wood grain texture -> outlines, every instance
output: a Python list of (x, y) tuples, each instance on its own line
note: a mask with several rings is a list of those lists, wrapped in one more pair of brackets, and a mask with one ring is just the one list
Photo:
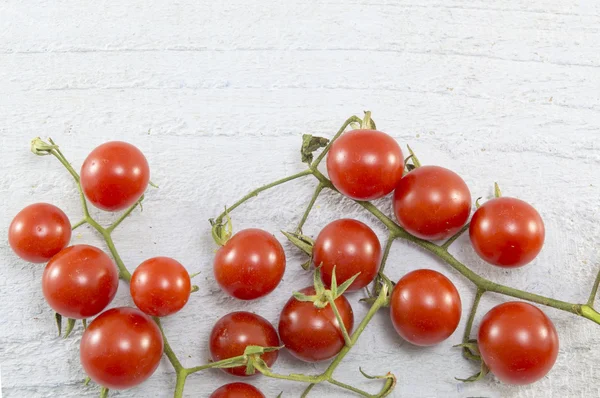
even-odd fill
[[(136, 211), (115, 233), (115, 241), (129, 270), (151, 255), (174, 256), (197, 276), (201, 288), (182, 312), (165, 320), (165, 329), (175, 350), (188, 367), (207, 361), (207, 337), (216, 319), (237, 308), (256, 311), (274, 323), (290, 293), (309, 284), (311, 278), (299, 268), (304, 258), (287, 244), (288, 266), (283, 284), (267, 299), (247, 304), (232, 300), (219, 291), (210, 271), (214, 249), (207, 220), (252, 188), (301, 169), (298, 152), (302, 132), (331, 136), (349, 115), (371, 109), (378, 126), (417, 151), (422, 161), (449, 167), (463, 175), (475, 197), (492, 195), (492, 183), (498, 180), (505, 194), (522, 197), (541, 212), (547, 226), (547, 243), (535, 263), (516, 271), (495, 270), (478, 259), (464, 237), (452, 247), (457, 256), (480, 274), (502, 283), (570, 301), (585, 301), (600, 262), (598, 249), (600, 232), (600, 3), (594, 0), (325, 1), (162, 1), (96, 2), (0, 0), (0, 134), (4, 154), (0, 158), (0, 235), (5, 237), (10, 219), (26, 204), (44, 200), (62, 207), (74, 223), (81, 215), (74, 184), (56, 160), (32, 156), (27, 145), (33, 136), (53, 136), (77, 169), (93, 146), (110, 139), (122, 139), (140, 146), (150, 161), (153, 179), (161, 188), (148, 191), (143, 212)], [(395, 335), (385, 311), (378, 314), (337, 372), (340, 379), (374, 391), (378, 385), (359, 378), (358, 365), (369, 373), (395, 372), (399, 379), (396, 397), (599, 397), (600, 377), (596, 349), (600, 343), (600, 326), (548, 308), (559, 332), (561, 345), (558, 361), (549, 376), (529, 387), (507, 387), (491, 378), (469, 386), (453, 380), (477, 371), (450, 347), (460, 341), (460, 332), (439, 346), (425, 349), (410, 346)], [(84, 386), (78, 355), (80, 327), (69, 340), (56, 339), (52, 313), (43, 300), (39, 284), (43, 268), (18, 261), (5, 243), (0, 246), (0, 360), (4, 397), (95, 397), (98, 386)], [(236, 229), (253, 226), (276, 232), (296, 224), (315, 183), (308, 178), (260, 195), (234, 214)], [(456, 282), (467, 310), (475, 291), (466, 281), (438, 261), (400, 241), (392, 249), (388, 269), (394, 279), (420, 266), (439, 270)], [(372, 225), (383, 240), (385, 230), (359, 208), (331, 193), (324, 193), (304, 230), (314, 236), (327, 222), (338, 216), (356, 217)], [(139, 387), (113, 395), (121, 397), (169, 397), (175, 384), (172, 370), (166, 359), (152, 378)], [(186, 397), (204, 396), (231, 378), (215, 370), (190, 377)], [(251, 379), (269, 396), (298, 396), (302, 386), (260, 378)], [(300, 364), (284, 353), (276, 366), (279, 372), (315, 372), (323, 366)], [(104, 245), (89, 227), (75, 232), (73, 242)], [(492, 295), (484, 297), (476, 324), (487, 309), (505, 299)], [(347, 397), (338, 390), (324, 386), (314, 390), (316, 396)], [(125, 284), (112, 305), (132, 305)], [(357, 293), (350, 296), (358, 318), (366, 312)], [(106, 224), (113, 216), (97, 213)], [(378, 202), (389, 211), (389, 202)]]

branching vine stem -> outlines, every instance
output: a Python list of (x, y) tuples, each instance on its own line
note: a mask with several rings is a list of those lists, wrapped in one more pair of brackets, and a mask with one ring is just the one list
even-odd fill
[[(365, 397), (386, 397), (396, 385), (394, 375), (384, 376), (387, 380), (381, 391), (374, 395), (334, 379), (332, 374), (357, 341), (359, 337), (378, 310), (388, 302), (391, 285), (384, 273), (387, 258), (394, 240), (401, 239), (409, 241), (436, 256), (474, 284), (477, 290), (465, 329), (463, 343), (469, 342), (473, 321), (482, 295), (486, 292), (493, 292), (566, 311), (586, 318), (600, 325), (600, 314), (592, 307), (600, 284), (600, 271), (597, 276), (586, 304), (575, 304), (539, 295), (499, 284), (480, 276), (458, 260), (448, 250), (449, 246), (468, 229), (468, 224), (441, 245), (418, 238), (410, 234), (370, 202), (355, 201), (383, 224), (389, 233), (379, 271), (379, 278), (385, 282), (375, 289), (375, 296), (369, 300), (372, 304), (368, 312), (352, 334), (344, 333), (345, 345), (322, 374), (314, 375), (290, 374), (286, 375), (276, 373), (259, 362), (255, 363), (255, 369), (266, 376), (277, 379), (309, 383), (301, 397), (306, 397), (317, 384), (326, 382)], [(213, 222), (221, 226), (224, 219), (232, 211), (250, 199), (262, 192), (290, 181), (311, 175), (317, 179), (318, 184), (298, 225), (296, 231), (300, 233), (320, 193), (326, 188), (337, 192), (331, 181), (318, 170), (319, 165), (337, 138), (342, 135), (349, 125), (364, 124), (375, 129), (375, 124), (370, 119), (370, 113), (366, 111), (364, 120), (355, 115), (347, 119), (339, 130), (315, 160), (305, 170), (265, 185), (252, 191), (227, 208)], [(111, 234), (120, 224), (140, 203), (141, 199), (122, 214), (113, 224), (106, 228), (101, 226), (90, 216), (86, 200), (81, 187), (79, 176), (51, 139), (49, 145), (36, 138), (41, 146), (35, 149), (32, 142), (32, 150), (37, 154), (52, 154), (60, 161), (73, 177), (77, 185), (85, 218), (73, 225), (73, 229), (87, 223), (102, 235), (119, 269), (121, 279), (129, 281), (131, 276), (114, 245)], [(211, 368), (225, 367), (233, 360), (241, 360), (242, 356), (189, 368), (183, 366), (169, 344), (159, 319), (155, 318), (164, 339), (164, 352), (175, 370), (177, 376), (174, 397), (181, 398), (187, 377), (192, 374)], [(330, 303), (339, 322), (343, 326), (340, 315), (331, 296)], [(412, 162), (417, 165), (418, 161), (413, 154)], [(464, 350), (476, 358), (476, 356), (467, 348)], [(103, 389), (101, 394), (107, 395), (108, 391)]]

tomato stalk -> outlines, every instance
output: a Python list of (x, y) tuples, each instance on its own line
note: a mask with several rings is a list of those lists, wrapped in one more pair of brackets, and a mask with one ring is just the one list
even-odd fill
[[(470, 337), (473, 324), (476, 313), (482, 296), (486, 291), (479, 289), (476, 292), (473, 302), (465, 328), (463, 336), (463, 345), (470, 342)], [(482, 359), (467, 346), (463, 346), (463, 354), (467, 359), (476, 360), (480, 360)]]

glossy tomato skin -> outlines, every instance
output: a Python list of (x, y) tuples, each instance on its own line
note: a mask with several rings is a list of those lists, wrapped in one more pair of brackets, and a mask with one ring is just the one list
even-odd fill
[(450, 337), (457, 327), (461, 316), (461, 301), (458, 291), (452, 282), (439, 272), (427, 269), (419, 269), (411, 272), (402, 277), (396, 285), (391, 296), (390, 312), (393, 325), (400, 336), (412, 344), (420, 346), (429, 346), (437, 344)]
[(356, 129), (343, 134), (332, 144), (327, 157), (327, 172), (335, 188), (343, 194), (353, 199), (366, 201), (380, 198), (392, 192), (402, 177), (404, 165), (404, 158), (400, 147), (394, 139), (385, 133), (376, 130)]
[(471, 195), (468, 187), (462, 178), (451, 170), (437, 166), (421, 166), (411, 171), (402, 178), (396, 188), (393, 201), (394, 212), (400, 225), (413, 235), (425, 240), (440, 240), (449, 238), (461, 229), (467, 222), (471, 211)]
[(148, 315), (161, 317), (170, 315), (177, 312), (183, 308), (188, 301), (191, 291), (191, 282), (190, 277), (184, 266), (172, 258), (166, 257), (154, 257), (143, 262), (137, 267), (132, 276), (130, 283), (130, 292), (134, 302), (138, 308)]
[[(252, 313), (240, 311), (231, 313), (226, 315), (217, 321), (211, 332), (209, 343), (211, 357), (213, 361), (218, 361), (241, 355), (243, 354), (246, 347), (250, 345), (269, 347), (276, 347), (280, 345), (280, 341), (276, 330), (267, 320), (260, 316)], [(278, 357), (278, 351), (274, 351), (263, 354), (261, 358), (266, 362), (268, 366), (272, 366)], [(226, 372), (238, 376), (247, 376), (245, 366), (232, 368), (222, 370)]]
[(117, 292), (119, 275), (116, 265), (106, 253), (93, 246), (80, 244), (65, 248), (53, 257), (45, 267), (42, 278), (42, 290), (48, 304), (58, 313), (66, 317), (76, 319), (82, 319), (97, 315), (112, 301)]
[(245, 229), (237, 233), (228, 240), (226, 244), (217, 251), (214, 261), (213, 268), (215, 278), (220, 287), (228, 294), (236, 298), (244, 300), (253, 300), (267, 295), (277, 287), (284, 275), (286, 262), (284, 250), (280, 243), (271, 233), (258, 229)]
[(474, 214), (470, 224), (469, 233), (472, 245), (478, 255), (487, 262), (496, 266), (512, 268), (525, 265), (532, 261), (541, 251), (545, 237), (545, 229), (543, 221), (538, 212), (526, 202), (515, 198), (501, 197), (486, 201)]
[(95, 382), (110, 389), (120, 390), (125, 389), (138, 385), (150, 377), (158, 367), (163, 351), (163, 340), (159, 328), (151, 318), (137, 309), (128, 307), (120, 307), (107, 310), (92, 321), (83, 334), (80, 345), (80, 359), (85, 372)]
[(265, 398), (264, 394), (259, 390), (255, 387), (251, 385), (246, 383), (237, 382), (224, 385), (219, 388), (212, 393), (209, 398)]
[(478, 344), (481, 355), (485, 363), (496, 377), (504, 383), (521, 385), (532, 383), (541, 379), (550, 371), (556, 360), (558, 354), (559, 344), (558, 335), (551, 320), (538, 308), (530, 304), (522, 302), (508, 302), (496, 306), (485, 315), (480, 324), (478, 335)]
[(21, 258), (27, 261), (35, 263), (41, 263), (46, 262), (57, 253), (68, 245), (71, 237), (71, 225), (69, 219), (62, 210), (55, 206), (47, 203), (35, 203), (24, 208), (15, 216), (9, 227), (9, 243), (14, 252)]
[[(282, 343), (289, 352), (298, 359), (309, 362), (316, 362), (330, 359), (338, 354), (345, 344), (342, 332), (339, 324), (332, 309), (329, 305), (322, 309), (315, 307), (314, 302), (303, 302), (291, 297), (282, 310), (278, 328)], [(343, 295), (334, 300), (347, 331), (351, 335), (354, 323), (354, 317), (352, 307), (346, 298)], [(315, 287), (308, 287), (299, 291), (306, 295), (315, 295)]]
[(150, 172), (148, 163), (142, 152), (136, 147), (128, 143), (119, 141), (111, 141), (96, 147), (85, 160), (81, 169), (81, 186), (87, 199), (97, 208), (107, 211), (117, 211), (125, 209), (135, 203), (142, 195), (148, 186)]
[(376, 235), (370, 227), (360, 221), (352, 219), (340, 219), (330, 223), (322, 229), (315, 241), (313, 248), (313, 263), (316, 267), (320, 265), (323, 282), (328, 286), (331, 284), (333, 269), (335, 265), (336, 278), (338, 285), (360, 272), (359, 276), (349, 287), (348, 291), (358, 290), (368, 285), (374, 279), (377, 274), (381, 257), (381, 245)]

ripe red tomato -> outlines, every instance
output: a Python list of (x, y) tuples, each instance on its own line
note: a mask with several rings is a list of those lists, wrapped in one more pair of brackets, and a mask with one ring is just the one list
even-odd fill
[(155, 257), (142, 262), (136, 269), (133, 274), (130, 283), (130, 292), (134, 302), (138, 308), (148, 315), (161, 317), (173, 314), (181, 310), (188, 300), (191, 292), (191, 282), (189, 274), (184, 267), (180, 263), (173, 259), (168, 257)]
[(235, 382), (223, 386), (214, 391), (210, 396), (210, 398), (265, 398), (264, 394), (259, 390), (255, 387), (247, 383)]
[[(315, 362), (329, 359), (338, 354), (345, 344), (342, 332), (339, 324), (332, 309), (329, 305), (322, 309), (315, 307), (314, 303), (299, 301), (295, 297), (291, 297), (282, 310), (278, 327), (281, 340), (286, 349), (298, 359), (309, 362)], [(334, 300), (348, 334), (352, 333), (354, 318), (352, 307), (343, 295)], [(306, 295), (315, 295), (315, 287), (308, 287), (299, 291)]]
[(404, 158), (400, 147), (394, 139), (385, 133), (375, 130), (358, 129), (346, 133), (339, 137), (331, 146), (327, 158), (327, 172), (335, 188), (345, 195), (353, 199), (366, 201), (380, 198), (390, 193), (396, 186), (402, 177), (404, 166)]
[(457, 328), (461, 315), (461, 300), (457, 289), (449, 279), (437, 271), (426, 269), (418, 269), (407, 274), (399, 280), (392, 293), (390, 306), (392, 323), (400, 336), (411, 343), (420, 346), (429, 346), (437, 344), (448, 338)]
[(118, 270), (111, 258), (101, 250), (93, 246), (81, 244), (65, 248), (53, 257), (45, 267), (42, 278), (42, 290), (48, 304), (58, 313), (66, 317), (77, 319), (82, 319), (97, 315), (113, 300), (118, 288)]
[[(218, 361), (238, 356), (243, 354), (246, 347), (250, 345), (266, 347), (276, 347), (280, 345), (280, 341), (275, 329), (267, 320), (260, 316), (252, 313), (239, 311), (231, 313), (226, 315), (217, 321), (211, 332), (210, 339), (210, 353), (213, 361)], [(268, 366), (272, 366), (278, 357), (278, 351), (275, 351), (266, 353), (260, 356)], [(247, 376), (245, 366), (223, 369), (223, 371), (238, 376)]]
[(148, 186), (150, 173), (148, 163), (142, 152), (136, 147), (126, 142), (112, 141), (103, 144), (94, 149), (85, 160), (81, 169), (81, 186), (88, 200), (97, 208), (108, 211), (117, 211), (125, 209), (135, 203), (142, 195)]
[(393, 204), (396, 217), (400, 225), (410, 233), (420, 238), (430, 240), (440, 240), (449, 238), (463, 227), (468, 220), (471, 209), (471, 195), (468, 187), (461, 177), (452, 171), (438, 166), (421, 166), (406, 174), (400, 181), (395, 190)]
[(546, 375), (555, 363), (558, 353), (559, 343), (557, 333), (551, 320), (538, 308), (530, 304), (522, 302), (508, 302), (495, 307), (485, 315), (479, 327), (478, 340), (479, 349), (484, 362), (495, 376), (504, 383), (521, 385), (533, 383)]
[(80, 360), (86, 374), (95, 382), (110, 389), (120, 390), (129, 388), (140, 384), (151, 376), (158, 366), (163, 352), (163, 338), (157, 325), (149, 316), (134, 308), (122, 307), (107, 310), (92, 321), (83, 334), (80, 345)]
[(543, 221), (538, 212), (529, 204), (519, 199), (507, 197), (499, 197), (484, 203), (474, 214), (470, 224), (469, 233), (472, 245), (479, 256), (488, 263), (503, 267), (519, 267), (527, 264), (533, 260), (541, 250), (545, 239), (545, 229)]
[(284, 251), (280, 243), (271, 233), (258, 229), (247, 229), (239, 232), (229, 239), (225, 245), (218, 250), (215, 256), (213, 269), (215, 278), (222, 289), (231, 296), (244, 300), (250, 300), (265, 296), (274, 290), (280, 282), (284, 274), (286, 261)]
[(330, 223), (322, 229), (314, 243), (313, 250), (313, 262), (315, 266), (321, 265), (322, 280), (328, 287), (331, 283), (334, 265), (338, 285), (360, 272), (360, 274), (350, 286), (347, 291), (357, 290), (366, 286), (374, 279), (378, 272), (381, 255), (381, 246), (376, 234), (365, 224), (357, 220), (349, 219), (340, 219)]
[(9, 243), (14, 252), (21, 258), (27, 261), (35, 263), (42, 263), (47, 261), (66, 246), (69, 242), (71, 237), (71, 225), (68, 218), (62, 210), (53, 205), (45, 203), (37, 203), (28, 206), (21, 210), (15, 217), (11, 223), (9, 229)]

